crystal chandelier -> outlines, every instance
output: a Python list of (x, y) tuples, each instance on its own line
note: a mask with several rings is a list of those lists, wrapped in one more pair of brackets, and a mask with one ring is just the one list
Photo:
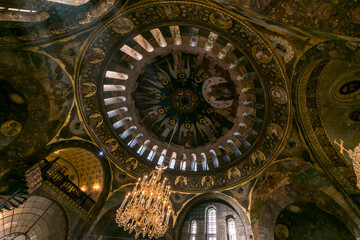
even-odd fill
[(360, 144), (357, 145), (354, 149), (355, 150), (348, 150), (344, 147), (344, 143), (342, 139), (340, 139), (340, 143), (339, 143), (335, 140), (334, 139), (334, 143), (338, 145), (340, 147), (340, 151), (344, 156), (344, 151), (346, 151), (351, 159), (352, 159), (353, 166), (357, 180), (357, 186), (360, 190)]
[(147, 233), (149, 238), (156, 238), (163, 236), (167, 230), (170, 216), (172, 210), (169, 199), (170, 193), (170, 186), (165, 186), (166, 178), (160, 183), (161, 173), (168, 167), (162, 166), (155, 166), (156, 170), (151, 173), (149, 177), (145, 176), (142, 180), (139, 178), (132, 192), (127, 194), (119, 209), (117, 210), (116, 221), (119, 227), (124, 227), (125, 231), (129, 230), (129, 233), (135, 231), (135, 238), (138, 238), (141, 233), (144, 238)]

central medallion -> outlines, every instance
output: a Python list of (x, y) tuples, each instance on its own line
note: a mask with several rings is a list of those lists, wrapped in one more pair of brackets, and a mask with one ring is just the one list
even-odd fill
[(192, 113), (198, 108), (199, 104), (199, 98), (198, 96), (193, 90), (189, 89), (177, 89), (172, 95), (171, 97), (172, 105), (180, 114), (190, 114)]
[[(239, 103), (238, 96), (235, 85), (230, 76), (229, 71), (218, 65), (215, 59), (210, 57), (205, 54), (197, 54), (185, 53), (181, 51), (173, 51), (172, 53), (158, 58), (153, 62), (145, 67), (144, 73), (139, 76), (137, 80), (138, 84), (132, 97), (135, 101), (135, 105), (140, 117), (143, 121), (149, 131), (156, 135), (160, 141), (169, 142), (173, 130), (177, 121), (179, 126), (172, 139), (172, 143), (184, 146), (186, 148), (195, 148), (215, 141), (234, 126), (234, 122), (238, 109)], [(209, 83), (208, 79), (216, 79)]]

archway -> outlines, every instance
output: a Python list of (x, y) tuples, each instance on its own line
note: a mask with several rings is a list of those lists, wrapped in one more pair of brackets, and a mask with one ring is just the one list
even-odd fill
[[(198, 211), (201, 212), (200, 217), (202, 216), (202, 220), (201, 218), (200, 221), (204, 221), (205, 215), (205, 210), (209, 206), (214, 206), (216, 205), (226, 214), (222, 217), (224, 218), (222, 223), (224, 228), (222, 233), (225, 237), (227, 234), (226, 229), (228, 228), (226, 222), (232, 215), (235, 219), (239, 227), (237, 230), (241, 229), (239, 234), (238, 239), (253, 239), (253, 235), (251, 225), (249, 220), (246, 214), (242, 208), (232, 199), (225, 195), (220, 194), (216, 193), (207, 193), (201, 195), (194, 198), (186, 204), (180, 213), (176, 221), (173, 235), (173, 239), (183, 239), (183, 235), (188, 229), (191, 220), (193, 216), (196, 216)], [(203, 233), (203, 229), (198, 229)]]

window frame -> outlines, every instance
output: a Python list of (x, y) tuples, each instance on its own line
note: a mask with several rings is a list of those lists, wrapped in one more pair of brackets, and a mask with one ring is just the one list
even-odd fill
[[(228, 240), (237, 240), (237, 234), (236, 229), (235, 218), (232, 216), (231, 216), (227, 218), (227, 232)], [(234, 222), (233, 223), (233, 231), (230, 226), (231, 226), (230, 221)]]
[[(197, 228), (197, 221), (194, 219), (193, 218), (190, 222), (189, 233), (189, 240), (196, 240)], [(195, 223), (195, 230), (193, 233), (193, 223)]]
[[(216, 240), (217, 238), (217, 212), (215, 206), (210, 206), (206, 208), (205, 216), (206, 224), (205, 228), (206, 230), (205, 234), (206, 236), (206, 240)], [(215, 221), (210, 221), (209, 217), (210, 218), (211, 216), (209, 215), (212, 210), (214, 211), (214, 215)], [(214, 233), (209, 233), (209, 231), (210, 227), (213, 228), (214, 228)], [(211, 225), (209, 224), (214, 224), (214, 226), (210, 226)]]

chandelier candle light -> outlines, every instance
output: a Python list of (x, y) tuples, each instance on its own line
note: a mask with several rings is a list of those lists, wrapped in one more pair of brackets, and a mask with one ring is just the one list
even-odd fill
[(161, 174), (167, 167), (162, 165), (154, 167), (157, 168), (150, 174), (149, 178), (145, 175), (142, 180), (139, 178), (132, 192), (127, 194), (119, 209), (117, 210), (116, 221), (119, 227), (124, 227), (125, 231), (129, 230), (129, 233), (135, 231), (135, 238), (138, 238), (141, 233), (144, 238), (147, 233), (149, 238), (157, 238), (162, 236), (167, 232), (170, 215), (172, 210), (171, 209), (169, 198), (170, 194), (170, 186), (165, 186), (166, 178), (161, 182)]

